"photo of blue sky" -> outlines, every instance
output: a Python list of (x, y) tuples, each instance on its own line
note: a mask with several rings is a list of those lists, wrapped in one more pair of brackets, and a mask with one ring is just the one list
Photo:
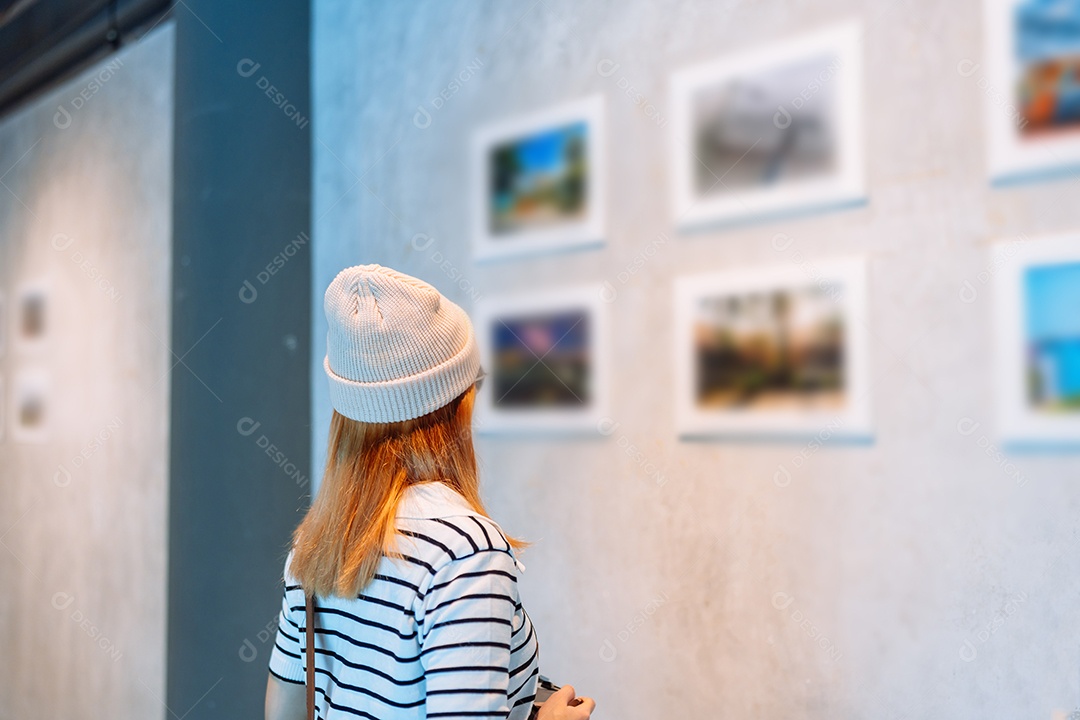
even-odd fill
[(522, 177), (546, 173), (551, 174), (560, 174), (566, 171), (567, 163), (567, 145), (574, 138), (584, 138), (585, 130), (585, 123), (578, 123), (566, 127), (530, 137), (514, 145), (521, 168)]
[(1026, 0), (1017, 4), (1016, 13), (1016, 52), (1019, 59), (1026, 60), (1039, 60), (1077, 52), (1080, 47), (1080, 0)]
[(1027, 383), (1029, 400), (1033, 407), (1051, 412), (1080, 412), (1080, 263), (1031, 267), (1025, 272), (1023, 282), (1025, 306), (1025, 339), (1027, 347)]

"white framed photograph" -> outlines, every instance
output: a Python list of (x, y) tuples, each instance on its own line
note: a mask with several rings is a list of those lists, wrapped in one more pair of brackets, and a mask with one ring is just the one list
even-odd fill
[(50, 379), (47, 371), (36, 368), (29, 368), (17, 372), (14, 376), (11, 391), (11, 435), (13, 441), (23, 443), (42, 443), (48, 440), (51, 416), (50, 397)]
[(1080, 167), (1080, 92), (1076, 79), (1080, 69), (1080, 4), (1071, 1), (1023, 0), (984, 0), (985, 56), (982, 68), (970, 60), (962, 61), (956, 70), (979, 84), (984, 98), (988, 169), (992, 182), (1002, 184), (1064, 174)]
[(854, 21), (819, 32), (679, 71), (672, 76), (672, 204), (676, 225), (684, 229), (857, 205), (866, 202), (862, 99), (862, 54), (861, 27)]
[(677, 428), (682, 437), (751, 437), (841, 439), (868, 439), (872, 437), (867, 330), (866, 266), (863, 258), (845, 258), (817, 264), (810, 273), (806, 265), (740, 270), (678, 278), (675, 287), (675, 347)]
[(11, 332), (13, 336), (13, 345), (19, 353), (38, 353), (46, 344), (49, 332), (50, 318), (49, 295), (46, 281), (40, 280), (20, 285), (13, 303), (13, 318)]
[(1003, 242), (995, 245), (995, 339), (997, 404), (1001, 437), (1007, 445), (1056, 445), (1080, 447), (1080, 233), (1031, 240), (1018, 248), (1016, 242)]
[(479, 434), (520, 434), (539, 433), (600, 434), (599, 425), (609, 412), (608, 308), (601, 295), (602, 286), (598, 284), (537, 294), (484, 298), (475, 306), (474, 316), (483, 366), (487, 374), (476, 401), (476, 429)]
[(561, 250), (572, 247), (601, 245), (606, 239), (606, 176), (604, 100), (600, 94), (537, 113), (484, 127), (475, 133), (472, 140), (472, 211), (475, 258), (480, 261)]

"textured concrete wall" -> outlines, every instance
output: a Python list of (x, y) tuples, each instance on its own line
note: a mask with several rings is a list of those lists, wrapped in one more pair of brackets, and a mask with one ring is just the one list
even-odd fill
[(176, 8), (175, 89), (173, 194), (171, 343), (185, 362), (172, 373), (170, 419), (167, 694), (164, 698), (176, 714), (212, 720), (261, 717), (275, 618), (281, 607), (283, 566), (290, 537), (307, 506), (310, 429), (309, 402), (310, 190), (309, 31), (310, 5), (296, 0), (189, 0)]
[[(169, 332), (173, 66), (173, 28), (167, 23), (136, 44), (129, 46), (0, 121), (0, 291), (6, 299), (7, 348), (0, 360), (0, 376), (6, 389), (4, 435), (0, 443), (0, 637), (5, 659), (0, 665), (0, 718), (164, 718), (166, 589)], [(47, 436), (27, 444), (14, 426), (13, 392), (24, 372), (48, 374)], [(15, 340), (16, 302), (22, 284), (42, 281), (48, 287), (45, 344), (25, 350)]]
[[(612, 280), (662, 232), (671, 238), (621, 290), (612, 307), (616, 433), (604, 440), (481, 439), (485, 490), (497, 519), (509, 530), (537, 543), (525, 556), (524, 600), (539, 629), (543, 672), (599, 698), (601, 718), (808, 717), (1042, 717), (1080, 702), (1078, 632), (1080, 469), (1076, 456), (1033, 454), (1012, 458), (1028, 482), (1020, 486), (978, 444), (983, 431), (993, 436), (990, 293), (963, 304), (957, 291), (988, 264), (991, 239), (1080, 227), (1072, 179), (995, 191), (986, 182), (979, 86), (955, 71), (960, 59), (981, 57), (980, 2), (861, 2), (569, 2), (383, 4), (320, 0), (314, 4), (314, 125), (313, 474), (321, 467), (330, 410), (321, 365), (326, 342), (321, 293), (341, 266), (376, 261), (428, 279), (466, 306), (479, 294)], [(680, 274), (791, 263), (769, 245), (776, 232), (788, 233), (807, 259), (862, 253), (869, 258), (874, 443), (809, 450), (800, 443), (681, 442), (674, 436), (671, 281)], [(670, 71), (852, 17), (864, 21), (869, 204), (859, 209), (687, 234), (673, 228), (666, 189), (670, 168), (667, 136), (618, 85), (621, 77), (667, 115)], [(476, 124), (600, 92), (609, 110), (610, 231), (606, 248), (475, 267), (468, 248), (467, 136)], [(479, 61), (437, 110), (431, 100)], [(602, 77), (595, 68), (605, 57), (621, 64), (615, 76)], [(983, 423), (973, 436), (956, 432), (961, 416)], [(781, 462), (793, 470), (789, 486), (773, 483)], [(417, 232), (437, 239), (422, 252), (409, 242)], [(425, 130), (412, 122), (419, 105), (431, 116)], [(467, 281), (452, 280), (442, 258)]]

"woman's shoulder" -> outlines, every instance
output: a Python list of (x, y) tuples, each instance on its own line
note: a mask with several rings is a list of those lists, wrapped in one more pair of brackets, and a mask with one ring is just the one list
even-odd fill
[(284, 561), (283, 574), (282, 576), (286, 586), (287, 587), (299, 584), (295, 577), (291, 572), (291, 565), (295, 552), (295, 548), (290, 547), (290, 548)]
[(441, 482), (426, 482), (410, 486), (398, 507), (397, 526), (402, 535), (415, 537), (428, 551), (442, 554), (444, 559), (454, 560), (482, 552), (501, 551), (513, 555), (513, 550), (501, 528), (495, 521), (471, 507), (462, 495), (448, 484)]
[(428, 518), (399, 518), (398, 523), (399, 532), (418, 541), (428, 548), (436, 550), (449, 561), (458, 560), (479, 553), (493, 551), (507, 553), (513, 558), (513, 549), (499, 525), (493, 520), (478, 513), (471, 513)]

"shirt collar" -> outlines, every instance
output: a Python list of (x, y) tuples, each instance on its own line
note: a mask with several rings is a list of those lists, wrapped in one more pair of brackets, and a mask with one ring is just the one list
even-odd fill
[(478, 515), (460, 494), (444, 482), (432, 481), (414, 484), (408, 487), (398, 506), (397, 518), (441, 518), (465, 515)]
[[(408, 487), (398, 505), (397, 518), (420, 519), (440, 518), (470, 515), (480, 517), (484, 517), (470, 507), (464, 497), (447, 484), (439, 481), (416, 483)], [(511, 550), (511, 556), (520, 572), (525, 572), (525, 565), (520, 562)]]

